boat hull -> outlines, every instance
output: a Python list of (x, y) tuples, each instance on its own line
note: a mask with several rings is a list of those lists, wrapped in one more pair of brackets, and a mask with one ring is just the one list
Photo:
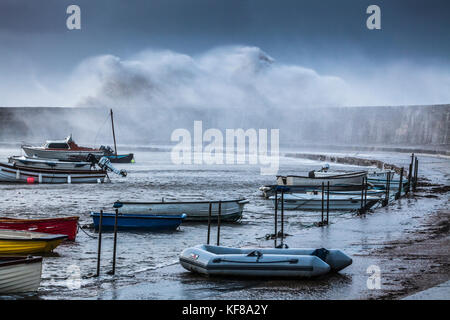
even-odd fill
[(118, 155), (117, 156), (113, 155), (106, 155), (105, 157), (109, 159), (111, 162), (112, 163), (133, 163), (134, 161), (134, 154), (132, 153), (128, 154)]
[[(294, 194), (285, 194), (283, 206), (285, 210), (312, 210), (310, 211), (322, 210), (322, 195)], [(361, 208), (361, 196), (337, 195), (330, 195), (329, 202), (329, 210), (333, 211), (346, 210), (356, 210)], [(365, 201), (363, 198), (363, 205), (366, 200), (366, 209), (367, 208), (372, 206), (381, 199), (380, 197), (368, 196)], [(327, 196), (324, 195), (323, 207), (325, 211), (327, 207)], [(278, 208), (281, 209), (281, 196), (278, 196), (279, 201)], [(273, 205), (275, 205), (275, 197), (270, 197), (269, 199), (273, 200)]]
[[(121, 205), (119, 212), (123, 214), (144, 214), (163, 215), (165, 216), (187, 214), (186, 221), (208, 221), (209, 215), (209, 201), (183, 202), (126, 202), (118, 201)], [(226, 222), (234, 222), (241, 219), (244, 207), (248, 200), (242, 199), (237, 200), (225, 200), (221, 202), (221, 221)], [(212, 202), (211, 219), (213, 221), (217, 221), (218, 217), (219, 206), (218, 202)]]
[[(126, 214), (119, 214), (117, 218), (117, 223), (118, 229), (157, 231), (165, 231), (177, 229), (186, 217), (185, 214), (177, 216), (140, 215)], [(115, 222), (115, 213), (103, 213), (101, 228), (110, 229), (114, 228)], [(91, 215), (93, 219), (94, 227), (98, 231), (100, 224), (100, 213), (92, 212)]]
[(2, 217), (0, 217), (0, 229), (22, 230), (46, 233), (53, 234), (60, 234), (67, 235), (69, 241), (75, 241), (77, 233), (78, 227), (78, 223), (79, 217), (50, 218), (44, 219), (17, 219)]
[(25, 167), (45, 169), (62, 170), (76, 170), (85, 171), (89, 170), (92, 164), (89, 162), (80, 162), (62, 161), (55, 159), (38, 159), (23, 157), (18, 157), (14, 156), (8, 158), (8, 162), (13, 165), (16, 165)]
[(313, 249), (278, 249), (256, 248), (247, 248), (243, 249), (205, 245), (200, 245), (186, 249), (182, 252), (179, 258), (180, 263), (186, 270), (210, 276), (233, 276), (256, 277), (284, 277), (307, 278), (320, 276), (332, 271), (338, 271), (343, 269), (352, 263), (352, 259), (339, 250)]
[(0, 294), (12, 294), (19, 293), (34, 292), (38, 290), (40, 284), (42, 271), (42, 257), (0, 257)]
[(357, 173), (352, 173), (336, 175), (320, 175), (317, 177), (295, 176), (291, 175), (285, 176), (277, 176), (277, 185), (298, 186), (309, 186), (314, 187), (321, 186), (323, 182), (326, 187), (329, 181), (330, 186), (362, 185), (363, 179), (367, 176), (367, 172), (355, 172)]
[(106, 171), (99, 170), (75, 171), (56, 170), (33, 168), (10, 165), (11, 164), (0, 163), (0, 182), (15, 183), (48, 183), (52, 184), (71, 183), (93, 183), (104, 182), (106, 177)]
[(0, 229), (0, 254), (18, 254), (41, 253), (45, 253), (53, 251), (61, 242), (68, 238), (66, 235), (41, 233), (35, 232), (4, 229)]
[(40, 147), (22, 146), (22, 148), (27, 156), (33, 158), (55, 159), (59, 160), (68, 161), (85, 161), (90, 153), (93, 155), (100, 158), (104, 155), (104, 151), (94, 150), (70, 150), (72, 151), (64, 150), (54, 150), (44, 149)]

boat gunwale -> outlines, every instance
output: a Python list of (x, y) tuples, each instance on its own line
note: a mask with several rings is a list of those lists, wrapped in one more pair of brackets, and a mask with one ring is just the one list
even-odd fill
[(368, 174), (366, 171), (359, 171), (361, 172), (348, 173), (340, 174), (342, 175), (337, 175), (318, 177), (301, 176), (295, 175), (277, 175), (276, 177), (277, 179), (281, 177), (282, 178), (292, 177), (295, 178), (310, 179), (319, 180), (342, 179), (355, 178), (365, 176)]
[[(124, 219), (128, 218), (135, 219), (149, 219), (147, 220), (157, 219), (166, 220), (164, 219), (177, 220), (183, 220), (188, 216), (184, 213), (180, 215), (160, 215), (138, 214), (139, 215), (131, 214), (127, 214), (119, 213), (117, 216), (119, 220), (119, 218), (124, 218)], [(114, 218), (116, 217), (115, 213), (103, 213), (103, 217)], [(90, 213), (91, 217), (100, 217), (100, 213), (96, 212), (92, 212)]]
[(101, 175), (106, 174), (106, 170), (77, 170), (57, 169), (35, 168), (19, 166), (15, 165), (11, 165), (3, 163), (0, 162), (0, 166), (3, 167), (13, 170), (19, 170), (25, 173), (26, 172), (38, 173), (57, 174), (70, 174), (74, 175), (81, 174), (89, 174), (93, 175), (97, 174)]
[[(222, 203), (235, 202), (238, 204), (245, 204), (249, 202), (249, 200), (244, 198), (243, 199), (227, 200), (219, 200), (209, 201), (205, 200), (195, 201), (173, 201), (155, 202), (157, 201), (151, 202), (141, 202), (121, 201), (116, 201), (115, 203), (117, 202), (122, 204), (131, 205), (155, 204), (194, 204), (213, 203), (217, 203), (221, 202)], [(248, 201), (246, 202), (242, 202), (243, 201)]]
[[(41, 257), (43, 256), (0, 256), (0, 268), (10, 266), (23, 264), (42, 263), (43, 258)], [(9, 261), (1, 261), (3, 260), (11, 260)]]
[(10, 223), (8, 222), (15, 223), (33, 223), (46, 222), (50, 222), (54, 221), (57, 222), (62, 221), (60, 222), (73, 221), (79, 221), (79, 216), (62, 217), (48, 218), (25, 219), (19, 219), (15, 218), (3, 217), (0, 216), (0, 223)]

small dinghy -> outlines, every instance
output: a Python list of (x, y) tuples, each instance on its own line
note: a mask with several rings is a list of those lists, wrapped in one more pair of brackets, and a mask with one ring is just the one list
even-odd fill
[[(146, 214), (137, 215), (131, 214), (118, 214), (117, 219), (117, 225), (118, 229), (129, 229), (138, 230), (159, 231), (174, 230), (178, 228), (184, 219), (186, 218), (186, 214), (166, 216)], [(109, 229), (114, 228), (116, 213), (103, 213), (102, 220), (102, 228)], [(95, 212), (91, 212), (94, 224), (94, 228), (98, 231), (100, 224), (100, 213)]]
[(19, 293), (34, 292), (38, 290), (41, 281), (42, 267), (42, 257), (36, 257), (30, 256), (24, 257), (10, 256), (8, 257), (0, 257), (0, 294), (14, 294)]
[(69, 241), (75, 241), (76, 236), (77, 234), (79, 217), (75, 216), (70, 217), (51, 218), (33, 219), (20, 219), (4, 217), (0, 217), (0, 229), (5, 229), (18, 230), (29, 231), (53, 234), (60, 234), (67, 235)]
[(186, 269), (192, 272), (213, 276), (278, 277), (284, 277), (305, 278), (321, 276), (332, 271), (338, 271), (343, 269), (352, 263), (352, 259), (340, 250), (314, 249), (295, 249), (247, 248), (243, 249), (208, 245), (199, 245), (184, 250), (181, 254), (179, 260), (181, 265)]
[(40, 253), (51, 252), (63, 241), (67, 239), (67, 235), (57, 234), (52, 234), (24, 231), (4, 229), (0, 229), (0, 254), (17, 254)]
[[(327, 197), (325, 194), (323, 200), (322, 198), (322, 194), (284, 194), (284, 209), (289, 210), (322, 210), (322, 199), (324, 202), (324, 206), (327, 207)], [(361, 208), (361, 195), (331, 194), (329, 196), (329, 210), (355, 210)], [(380, 197), (372, 196), (368, 196), (362, 201), (366, 201), (366, 208), (369, 208), (381, 199)], [(268, 198), (275, 203), (275, 196)], [(279, 201), (281, 202), (281, 196), (278, 196)]]
[[(113, 204), (115, 208), (119, 208), (119, 212), (125, 214), (137, 214), (135, 215), (148, 214), (166, 216), (186, 214), (186, 221), (208, 221), (209, 213), (209, 205), (211, 202), (211, 220), (216, 221), (218, 217), (219, 207), (219, 201), (163, 201), (158, 202), (137, 202), (117, 201)], [(225, 200), (220, 201), (221, 221), (224, 222), (233, 222), (241, 219), (244, 207), (249, 201), (242, 198), (243, 199)]]

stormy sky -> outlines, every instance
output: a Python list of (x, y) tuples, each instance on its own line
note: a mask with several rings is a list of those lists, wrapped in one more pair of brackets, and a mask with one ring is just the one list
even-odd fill
[[(78, 106), (106, 104), (122, 99), (127, 101), (137, 95), (136, 103), (144, 104), (150, 100), (163, 104), (182, 104), (186, 100), (192, 105), (205, 105), (207, 100), (224, 98), (216, 92), (239, 92), (233, 97), (242, 97), (242, 102), (269, 105), (274, 104), (343, 105), (389, 105), (450, 103), (450, 5), (449, 1), (323, 0), (127, 0), (40, 0), (0, 0), (0, 106)], [(241, 84), (229, 75), (229, 69), (247, 63), (253, 67), (268, 60), (273, 67), (253, 82), (253, 73), (245, 73)], [(75, 3), (81, 7), (81, 30), (67, 30), (66, 25), (66, 7)], [(373, 3), (381, 7), (381, 30), (367, 30), (366, 25), (366, 8)], [(282, 93), (277, 100), (260, 94), (256, 98), (248, 93), (248, 86), (259, 92)], [(175, 83), (187, 73), (189, 80), (172, 93), (167, 83)], [(157, 93), (148, 95), (133, 91), (137, 87), (152, 88)], [(227, 102), (238, 106), (241, 102), (236, 98)], [(303, 88), (301, 98), (295, 95), (298, 87)], [(119, 87), (121, 95), (109, 93)], [(203, 90), (211, 82), (214, 89)], [(115, 82), (111, 90), (111, 76)]]

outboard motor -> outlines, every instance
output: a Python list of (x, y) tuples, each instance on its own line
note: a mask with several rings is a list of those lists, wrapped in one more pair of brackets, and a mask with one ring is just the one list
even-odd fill
[(121, 177), (125, 177), (127, 176), (127, 172), (124, 170), (123, 169), (119, 170), (117, 169), (113, 166), (112, 165), (110, 161), (107, 157), (102, 157), (98, 162), (98, 166), (103, 169), (111, 171), (117, 174), (123, 176)]
[(308, 177), (311, 178), (315, 178), (315, 171), (313, 170), (308, 172)]

